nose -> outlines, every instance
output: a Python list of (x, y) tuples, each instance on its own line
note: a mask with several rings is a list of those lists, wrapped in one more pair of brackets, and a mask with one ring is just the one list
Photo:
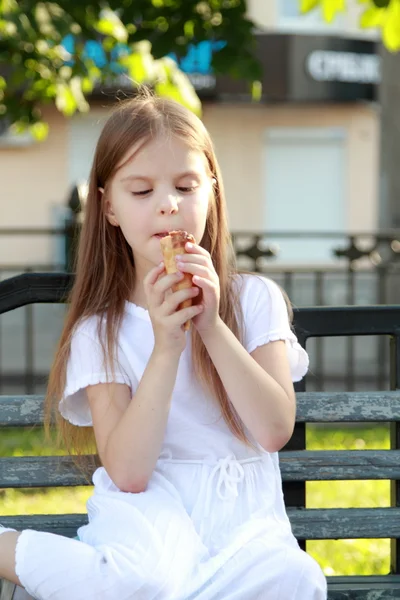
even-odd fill
[(168, 214), (174, 214), (178, 212), (178, 202), (179, 200), (177, 194), (167, 194), (161, 199), (159, 204), (158, 209), (159, 214), (163, 215)]

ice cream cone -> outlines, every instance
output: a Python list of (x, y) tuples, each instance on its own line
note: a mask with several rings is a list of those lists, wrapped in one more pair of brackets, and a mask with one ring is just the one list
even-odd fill
[[(165, 267), (168, 274), (174, 273), (178, 271), (175, 258), (178, 255), (186, 253), (185, 244), (188, 242), (195, 243), (194, 237), (184, 231), (173, 231), (167, 236), (163, 237), (160, 241)], [(185, 272), (182, 280), (172, 286), (174, 292), (192, 287), (192, 275)], [(187, 299), (179, 305), (178, 310), (192, 306), (192, 299)], [(187, 331), (190, 327), (190, 321), (187, 321), (184, 325), (184, 330)]]

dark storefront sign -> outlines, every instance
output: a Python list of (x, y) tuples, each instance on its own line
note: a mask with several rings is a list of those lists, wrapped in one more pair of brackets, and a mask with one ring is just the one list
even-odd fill
[[(338, 38), (330, 36), (321, 36), (281, 34), (262, 34), (257, 36), (257, 55), (263, 67), (262, 96), (264, 102), (337, 102), (372, 101), (376, 99), (377, 85), (380, 80), (380, 62), (376, 43), (357, 39)], [(244, 82), (235, 81), (225, 77), (216, 77), (215, 98), (230, 100), (248, 97), (248, 85)]]
[[(262, 101), (268, 102), (337, 102), (372, 101), (376, 99), (376, 92), (380, 77), (380, 62), (376, 43), (357, 39), (339, 38), (332, 36), (322, 36), (283, 34), (258, 34), (256, 53), (263, 67), (262, 90)], [(250, 101), (249, 82), (236, 80), (226, 76), (215, 75), (211, 65), (213, 52), (217, 51), (224, 43), (204, 41), (196, 45), (191, 45), (186, 56), (178, 60), (176, 56), (170, 55), (190, 78), (201, 99), (220, 101)], [(86, 51), (101, 69), (104, 65), (105, 56), (100, 44), (92, 41), (88, 44)], [(120, 66), (115, 62), (115, 71), (119, 73), (118, 79), (109, 84), (112, 89), (131, 88), (130, 80), (122, 71)], [(126, 52), (126, 48), (119, 45), (116, 52)], [(73, 42), (70, 38), (65, 44), (67, 50)]]

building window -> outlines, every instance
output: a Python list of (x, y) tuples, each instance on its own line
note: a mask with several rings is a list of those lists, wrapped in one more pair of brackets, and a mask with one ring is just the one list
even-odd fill
[(264, 137), (264, 229), (269, 235), (268, 240), (279, 250), (275, 264), (301, 265), (332, 264), (336, 259), (333, 253), (333, 248), (344, 245), (347, 226), (346, 195), (347, 162), (346, 157), (346, 130), (342, 128), (308, 127), (277, 127), (266, 130)]

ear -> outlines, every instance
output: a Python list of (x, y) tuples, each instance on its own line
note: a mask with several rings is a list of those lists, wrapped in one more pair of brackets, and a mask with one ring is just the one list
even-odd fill
[[(104, 208), (105, 212), (105, 215), (109, 223), (113, 226), (118, 227), (119, 225), (111, 204), (110, 200), (105, 199), (105, 204)], [(104, 189), (99, 187), (98, 189), (102, 196), (104, 193)]]

